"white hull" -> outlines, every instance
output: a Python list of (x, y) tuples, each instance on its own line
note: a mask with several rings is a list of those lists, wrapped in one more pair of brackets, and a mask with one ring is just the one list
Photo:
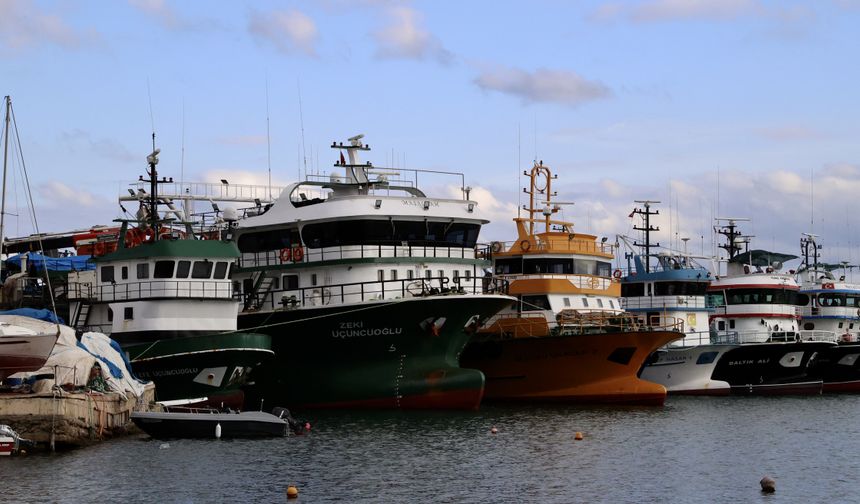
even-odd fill
[(727, 395), (731, 392), (728, 382), (710, 379), (720, 358), (729, 350), (733, 349), (737, 345), (700, 345), (700, 346), (680, 348), (665, 348), (658, 351), (656, 359), (644, 367), (640, 375), (642, 379), (663, 385), (670, 394), (721, 395)]

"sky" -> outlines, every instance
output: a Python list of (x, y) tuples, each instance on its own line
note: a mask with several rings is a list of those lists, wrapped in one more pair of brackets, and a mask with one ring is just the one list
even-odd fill
[[(574, 222), (574, 230), (610, 237), (631, 233), (633, 200), (660, 200), (659, 242), (679, 248), (686, 237), (691, 252), (711, 254), (713, 217), (742, 217), (753, 247), (798, 254), (801, 232), (818, 233), (825, 261), (860, 263), (860, 235), (853, 204), (860, 195), (860, 67), (856, 64), (860, 40), (860, 0), (780, 1), (752, 0), (691, 0), (490, 2), (333, 0), (311, 2), (130, 0), (90, 1), (0, 0), (0, 95), (11, 95), (18, 130), (41, 231), (60, 231), (107, 223), (122, 215), (115, 199), (144, 171), (154, 129), (161, 152), (160, 173), (178, 180), (267, 184), (269, 164), (274, 185), (284, 185), (305, 172), (329, 173), (338, 154), (327, 146), (362, 132), (373, 149), (366, 158), (377, 165), (463, 172), (484, 216), (492, 221), (482, 232), (481, 240), (513, 240), (524, 171), (537, 159), (552, 168), (559, 200), (576, 202), (563, 208), (561, 217)], [(10, 170), (7, 236), (32, 233), (19, 159)]]

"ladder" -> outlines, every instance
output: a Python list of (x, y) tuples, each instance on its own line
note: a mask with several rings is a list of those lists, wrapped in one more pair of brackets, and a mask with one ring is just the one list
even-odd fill
[(260, 309), (271, 292), (276, 278), (272, 277), (266, 276), (265, 272), (260, 272), (255, 282), (253, 290), (247, 298), (243, 311), (255, 311)]
[(73, 323), (73, 327), (79, 329), (85, 327), (88, 321), (88, 314), (92, 304), (81, 302), (77, 311), (76, 316)]

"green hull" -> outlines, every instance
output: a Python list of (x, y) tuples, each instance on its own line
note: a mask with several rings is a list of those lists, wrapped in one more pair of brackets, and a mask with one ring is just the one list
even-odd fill
[(239, 315), (239, 327), (270, 334), (276, 357), (272, 363), (263, 367), (261, 392), (267, 403), (300, 407), (333, 408), (476, 409), (479, 404), (484, 390), (484, 376), (479, 370), (459, 368), (459, 356), (471, 336), (465, 327), (474, 317), (488, 318), (510, 304), (513, 299), (505, 296), (447, 295), (409, 299)]
[[(187, 335), (131, 345), (123, 345), (123, 349), (128, 353), (133, 372), (140, 378), (153, 381), (156, 386), (156, 398), (160, 401), (184, 400), (206, 398), (207, 403), (215, 405), (223, 404), (241, 408), (244, 400), (243, 388), (253, 379), (255, 372), (262, 364), (272, 359), (271, 338), (264, 334), (238, 332), (236, 333)], [(123, 336), (117, 335), (121, 344)]]

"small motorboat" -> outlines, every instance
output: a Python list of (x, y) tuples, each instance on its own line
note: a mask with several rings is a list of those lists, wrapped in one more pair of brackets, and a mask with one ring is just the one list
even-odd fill
[(7, 456), (20, 454), (25, 449), (33, 447), (35, 444), (34, 442), (23, 438), (13, 430), (10, 426), (6, 425), (0, 424), (0, 456)]
[(273, 414), (261, 411), (222, 411), (214, 409), (184, 408), (166, 408), (166, 411), (132, 412), (131, 418), (135, 425), (154, 438), (246, 438), (287, 436), (290, 431), (297, 434), (304, 430), (304, 424), (292, 418), (286, 408), (275, 408)]

